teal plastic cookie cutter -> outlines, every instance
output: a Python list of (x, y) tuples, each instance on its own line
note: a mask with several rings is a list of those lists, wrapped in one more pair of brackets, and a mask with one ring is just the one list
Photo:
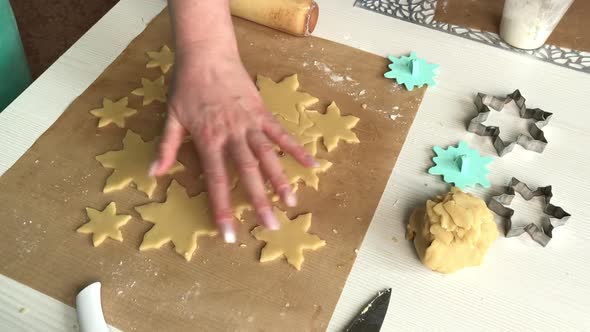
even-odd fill
[(389, 66), (390, 71), (385, 73), (384, 77), (396, 80), (398, 84), (403, 84), (410, 92), (416, 86), (421, 87), (424, 85), (434, 86), (435, 84), (434, 78), (435, 74), (435, 69), (437, 69), (438, 65), (429, 63), (422, 59), (417, 57), (416, 52), (412, 51), (409, 56), (403, 56), (399, 58), (392, 56), (387, 57), (392, 62)]
[(466, 142), (461, 141), (457, 147), (449, 146), (446, 150), (439, 146), (435, 146), (433, 149), (437, 156), (433, 158), (435, 165), (428, 170), (428, 173), (434, 175), (442, 175), (444, 181), (450, 184), (454, 184), (458, 188), (463, 189), (468, 186), (474, 186), (478, 183), (485, 188), (490, 188), (490, 183), (487, 177), (489, 171), (487, 167), (493, 160), (491, 157), (482, 157), (476, 149), (470, 149)]

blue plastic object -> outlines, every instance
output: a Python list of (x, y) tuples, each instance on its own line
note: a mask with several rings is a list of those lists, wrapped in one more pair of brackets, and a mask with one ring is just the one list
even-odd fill
[(403, 56), (399, 58), (393, 56), (389, 56), (389, 60), (392, 62), (389, 66), (390, 71), (385, 73), (384, 77), (396, 80), (398, 84), (402, 84), (405, 85), (406, 89), (410, 91), (416, 86), (420, 88), (424, 85), (435, 86), (434, 76), (435, 78), (435, 71), (438, 67), (438, 65), (429, 63), (422, 59), (417, 57), (416, 52), (412, 51), (409, 56)]
[(12, 9), (8, 0), (0, 0), (0, 112), (18, 96), (32, 81), (30, 72), (26, 60), (18, 29), (16, 23)]
[(454, 184), (458, 188), (463, 189), (468, 186), (473, 186), (479, 184), (486, 188), (490, 188), (490, 183), (487, 177), (489, 171), (486, 167), (492, 162), (493, 158), (480, 156), (479, 152), (474, 149), (470, 149), (466, 142), (461, 141), (457, 147), (451, 146), (446, 150), (439, 146), (435, 146), (433, 149), (437, 156), (432, 159), (436, 164), (427, 171), (434, 175), (442, 175), (445, 182)]

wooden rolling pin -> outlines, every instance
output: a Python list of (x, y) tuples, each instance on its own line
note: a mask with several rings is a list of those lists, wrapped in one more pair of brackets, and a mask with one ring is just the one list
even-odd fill
[(278, 30), (298, 36), (308, 36), (315, 28), (319, 14), (319, 8), (316, 2), (312, 0), (230, 0), (230, 6), (232, 15), (246, 19)]

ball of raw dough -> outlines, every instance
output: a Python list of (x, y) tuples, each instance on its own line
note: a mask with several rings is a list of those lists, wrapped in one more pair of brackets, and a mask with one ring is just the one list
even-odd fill
[(443, 273), (450, 273), (466, 267), (480, 265), (490, 245), (498, 237), (498, 231), (492, 213), (487, 207), (484, 201), (455, 187), (446, 195), (426, 202), (426, 207), (414, 210), (407, 228), (406, 238), (414, 241), (417, 252), (423, 264), (435, 271)]

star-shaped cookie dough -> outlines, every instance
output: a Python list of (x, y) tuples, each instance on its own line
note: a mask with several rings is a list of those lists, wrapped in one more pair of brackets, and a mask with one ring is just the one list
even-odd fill
[(105, 97), (103, 100), (103, 107), (98, 109), (91, 110), (90, 113), (95, 116), (99, 118), (98, 128), (101, 128), (113, 123), (119, 127), (123, 128), (125, 124), (125, 118), (134, 114), (138, 111), (127, 107), (128, 103), (128, 97), (121, 98), (121, 99), (115, 102)]
[(96, 247), (102, 244), (107, 237), (119, 241), (123, 241), (123, 237), (119, 228), (126, 224), (131, 219), (131, 215), (116, 215), (116, 204), (112, 202), (102, 211), (87, 207), (86, 210), (89, 220), (89, 221), (77, 229), (77, 232), (85, 234), (93, 234), (93, 245)]
[(273, 210), (280, 224), (280, 229), (276, 230), (270, 230), (262, 226), (255, 227), (251, 233), (258, 240), (265, 241), (266, 245), (262, 249), (260, 257), (260, 262), (266, 262), (274, 260), (284, 256), (289, 264), (300, 270), (304, 260), (303, 249), (310, 249), (315, 250), (323, 246), (327, 243), (315, 235), (307, 233), (311, 224), (312, 213), (306, 213), (290, 221), (285, 212), (275, 207)]
[(167, 99), (166, 97), (168, 88), (164, 81), (164, 76), (160, 76), (157, 80), (151, 81), (149, 79), (143, 78), (141, 80), (143, 88), (138, 88), (132, 91), (132, 94), (139, 96), (143, 96), (143, 106), (149, 105), (155, 100), (165, 103)]
[(147, 54), (150, 59), (150, 61), (146, 64), (146, 68), (154, 68), (159, 67), (164, 74), (167, 73), (174, 63), (174, 52), (170, 50), (170, 49), (167, 45), (163, 45), (159, 52), (153, 51), (148, 51)]
[(315, 111), (307, 111), (307, 114), (314, 124), (313, 126), (305, 131), (307, 135), (315, 137), (322, 137), (324, 145), (328, 152), (332, 151), (337, 145), (340, 139), (348, 143), (359, 143), (360, 141), (356, 135), (351, 129), (355, 127), (359, 120), (359, 118), (352, 116), (342, 116), (336, 103), (332, 102), (328, 107), (325, 115)]
[[(299, 124), (288, 121), (279, 116), (275, 117), (279, 123), (293, 136), (300, 145), (305, 145), (309, 143), (317, 141), (317, 137), (307, 135), (305, 130), (314, 124), (309, 121), (307, 127), (301, 125), (301, 121)], [(304, 119), (301, 116), (300, 119)]]
[(168, 242), (172, 242), (177, 253), (181, 255), (189, 262), (197, 248), (197, 238), (200, 236), (213, 236), (217, 234), (217, 229), (210, 214), (208, 199), (206, 194), (202, 193), (194, 197), (189, 197), (183, 187), (174, 180), (173, 180), (168, 188), (166, 201), (162, 203), (151, 203), (134, 208), (141, 216), (143, 220), (153, 223), (154, 225), (144, 236), (144, 238), (139, 248), (141, 251), (149, 249), (156, 249)]
[(295, 123), (299, 123), (300, 114), (299, 109), (310, 106), (318, 102), (317, 98), (310, 95), (310, 94), (298, 91), (299, 85), (297, 73), (284, 79), (280, 82), (276, 83), (269, 78), (258, 75), (256, 84), (260, 91), (260, 94), (268, 110), (273, 114), (278, 114), (286, 120)]
[[(150, 165), (156, 157), (158, 142), (157, 138), (148, 142), (144, 142), (139, 135), (130, 130), (128, 130), (123, 141), (123, 149), (118, 151), (110, 151), (96, 157), (103, 167), (114, 169), (113, 173), (107, 179), (103, 192), (106, 193), (126, 188), (130, 183), (134, 183), (137, 189), (146, 193), (150, 199), (157, 185), (156, 177), (148, 175)], [(168, 173), (171, 174), (183, 170), (184, 166), (177, 161), (171, 168)]]
[[(332, 165), (332, 163), (326, 160), (321, 159), (317, 159), (320, 165), (317, 167), (307, 168), (295, 160), (291, 155), (285, 154), (279, 160), (288, 179), (290, 184), (294, 184), (301, 180), (307, 185), (317, 190), (318, 190), (319, 180), (318, 173), (322, 173), (329, 169)], [(309, 144), (304, 147), (313, 154), (312, 148)]]

